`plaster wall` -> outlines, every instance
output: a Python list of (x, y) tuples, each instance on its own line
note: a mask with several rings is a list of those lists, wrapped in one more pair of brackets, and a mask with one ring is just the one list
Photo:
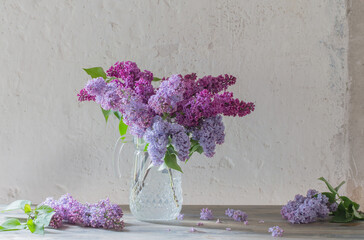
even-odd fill
[(100, 0), (89, 1), (53, 0), (0, 0), (0, 202), (8, 202), (17, 199), (29, 199), (37, 203), (49, 196), (57, 197), (67, 192), (82, 201), (95, 201), (108, 196), (113, 202), (128, 203), (128, 184), (132, 165), (131, 150), (126, 151), (120, 180), (114, 179), (111, 161), (113, 146), (118, 136), (117, 122), (112, 118), (106, 126), (98, 105), (77, 102), (76, 95), (88, 79), (81, 68), (97, 66), (107, 67), (119, 60), (129, 60), (137, 62), (140, 68), (153, 71), (156, 76), (167, 76), (174, 73), (185, 74), (195, 72), (200, 75), (228, 73), (237, 76), (237, 84), (231, 88), (237, 97), (257, 103), (255, 112), (246, 118), (224, 118), (226, 126), (226, 140), (224, 145), (218, 147), (216, 156), (211, 159), (196, 155), (183, 169), (184, 200), (186, 204), (282, 204), (310, 188), (325, 190), (324, 185), (315, 179), (323, 175), (335, 184), (349, 177), (353, 164), (349, 158), (348, 127), (348, 33), (347, 2), (343, 0), (313, 0), (297, 1), (283, 0), (261, 1), (250, 0), (238, 1), (196, 0), (178, 1), (122, 1)]

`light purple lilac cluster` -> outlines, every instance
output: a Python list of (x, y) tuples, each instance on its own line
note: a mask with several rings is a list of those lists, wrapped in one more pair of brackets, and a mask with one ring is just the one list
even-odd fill
[(213, 219), (213, 215), (212, 210), (211, 210), (207, 208), (202, 208), (200, 214), (200, 219), (203, 220), (209, 220)]
[(272, 236), (275, 237), (282, 237), (284, 232), (284, 230), (278, 226), (272, 226), (274, 227), (270, 227), (268, 230), (268, 232), (272, 233)]
[(229, 208), (225, 211), (225, 215), (231, 218), (233, 218), (234, 221), (243, 222), (247, 222), (248, 215), (244, 212), (240, 210), (229, 209)]
[(315, 190), (309, 189), (305, 198), (303, 195), (297, 194), (293, 201), (289, 201), (286, 205), (282, 207), (281, 212), (282, 217), (288, 221), (293, 224), (302, 224), (314, 222), (320, 219), (326, 218), (330, 212), (336, 211), (337, 207), (337, 203), (330, 204), (328, 197), (319, 192)]
[(56, 211), (52, 218), (50, 224), (51, 228), (60, 228), (64, 222), (80, 225), (88, 227), (109, 229), (122, 230), (124, 226), (124, 223), (122, 219), (123, 213), (121, 208), (116, 204), (110, 203), (109, 199), (100, 200), (98, 203), (92, 204), (87, 203), (83, 204), (74, 199), (71, 195), (65, 193), (60, 199), (56, 200), (52, 198), (47, 198), (41, 205), (47, 205), (51, 207)]
[(191, 139), (198, 141), (207, 157), (212, 157), (215, 153), (216, 144), (223, 144), (225, 136), (222, 115), (243, 117), (251, 113), (255, 107), (253, 103), (242, 101), (233, 97), (233, 93), (226, 91), (228, 87), (236, 83), (236, 78), (230, 75), (221, 75), (216, 77), (206, 76), (198, 79), (195, 73), (184, 75), (173, 75), (168, 78), (163, 78), (158, 89), (152, 86), (153, 74), (148, 70), (141, 71), (134, 62), (127, 61), (125, 62), (117, 62), (107, 70), (108, 80), (101, 77), (89, 80), (86, 85), (78, 95), (80, 101), (94, 101), (100, 104), (103, 109), (117, 111), (122, 114), (124, 123), (128, 125), (131, 134), (145, 139), (149, 144), (148, 151), (155, 166), (162, 164), (168, 146), (172, 145), (180, 161), (184, 161), (189, 158)]

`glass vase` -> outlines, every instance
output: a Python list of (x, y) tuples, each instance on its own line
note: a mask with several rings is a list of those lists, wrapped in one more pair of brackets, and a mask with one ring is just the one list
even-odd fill
[(147, 151), (145, 151), (146, 142), (141, 138), (135, 138), (131, 141), (128, 141), (120, 139), (116, 142), (114, 161), (116, 171), (120, 177), (119, 165), (120, 161), (125, 158), (122, 150), (126, 144), (126, 142), (132, 142), (134, 146), (133, 162), (129, 202), (130, 209), (133, 215), (139, 220), (149, 221), (152, 220), (172, 220), (177, 218), (181, 211), (183, 199), (181, 182), (182, 174), (178, 171), (168, 168), (162, 169), (158, 166), (151, 165), (152, 164)]

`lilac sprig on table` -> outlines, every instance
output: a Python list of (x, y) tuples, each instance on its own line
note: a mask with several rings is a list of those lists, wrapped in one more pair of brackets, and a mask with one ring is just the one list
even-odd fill
[[(255, 105), (251, 102), (245, 102), (234, 97), (232, 92), (228, 92), (227, 88), (236, 83), (236, 77), (226, 74), (215, 77), (207, 76), (198, 79), (195, 73), (186, 75), (176, 74), (162, 79), (154, 77), (153, 73), (147, 70), (141, 71), (135, 62), (125, 61), (127, 62), (117, 62), (106, 71), (99, 67), (84, 69), (91, 78), (78, 95), (80, 101), (93, 101), (100, 104), (106, 121), (112, 113), (119, 119), (119, 130), (122, 137), (126, 134), (127, 130), (136, 137), (145, 139), (148, 144), (145, 150), (149, 153), (153, 165), (158, 166), (162, 165), (183, 172), (176, 160), (187, 162), (194, 152), (203, 153), (208, 157), (214, 157), (216, 145), (223, 144), (225, 137), (225, 128), (222, 120), (222, 116), (244, 117), (254, 111)], [(159, 87), (154, 87), (153, 83), (160, 83)]]
[(248, 215), (244, 212), (240, 210), (229, 209), (229, 208), (225, 211), (225, 215), (231, 218), (233, 218), (234, 221), (242, 222), (246, 222), (248, 217)]
[(88, 204), (90, 203), (83, 204), (74, 199), (71, 195), (65, 193), (60, 199), (56, 200), (52, 198), (48, 198), (41, 204), (49, 205), (55, 210), (56, 214), (52, 218), (50, 226), (54, 228), (58, 228), (62, 226), (62, 222), (66, 222), (72, 224), (76, 224), (87, 227), (121, 230), (124, 228), (124, 223), (122, 219), (123, 215), (122, 209), (116, 204), (112, 204), (108, 199), (101, 200), (97, 203), (93, 204)]
[(0, 226), (0, 231), (10, 231), (27, 229), (31, 232), (37, 234), (44, 234), (44, 228), (51, 225), (51, 219), (56, 216), (55, 210), (46, 205), (38, 206), (32, 209), (31, 206), (31, 202), (28, 200), (17, 200), (8, 205), (2, 212), (17, 210), (23, 210), (27, 217), (27, 221), (20, 221), (19, 219), (11, 218), (4, 222)]
[(330, 192), (324, 192), (320, 193), (315, 190), (308, 190), (306, 197), (299, 194), (295, 196), (294, 200), (288, 202), (281, 210), (281, 214), (283, 218), (294, 224), (310, 223), (318, 220), (327, 218), (331, 214), (333, 215), (332, 222), (350, 222), (354, 220), (364, 220), (364, 214), (358, 211), (360, 205), (345, 196), (341, 196), (337, 193), (339, 189), (346, 181), (341, 182), (336, 188), (332, 187), (325, 178), (322, 177), (318, 179), (325, 182)]
[(213, 219), (213, 215), (212, 210), (211, 210), (207, 208), (202, 208), (200, 214), (200, 219), (203, 220), (211, 220)]

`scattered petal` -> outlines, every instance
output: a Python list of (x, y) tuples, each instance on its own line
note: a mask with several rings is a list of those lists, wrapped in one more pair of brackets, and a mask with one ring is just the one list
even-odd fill
[(198, 222), (197, 225), (198, 226), (202, 226), (205, 225), (201, 222)]
[(177, 216), (177, 220), (183, 220), (184, 218), (184, 214), (180, 214)]
[(188, 231), (191, 232), (196, 232), (197, 230), (193, 227)]
[(273, 237), (282, 237), (284, 232), (284, 230), (278, 226), (274, 226), (270, 228), (269, 227), (268, 232), (271, 232)]
[(223, 222), (219, 220), (221, 219), (217, 219), (216, 223), (221, 223)]
[(248, 221), (247, 220), (243, 222), (245, 225), (248, 225)]
[(226, 228), (226, 231), (231, 231), (231, 228)]
[(262, 220), (259, 220), (259, 223), (264, 223), (266, 221)]

